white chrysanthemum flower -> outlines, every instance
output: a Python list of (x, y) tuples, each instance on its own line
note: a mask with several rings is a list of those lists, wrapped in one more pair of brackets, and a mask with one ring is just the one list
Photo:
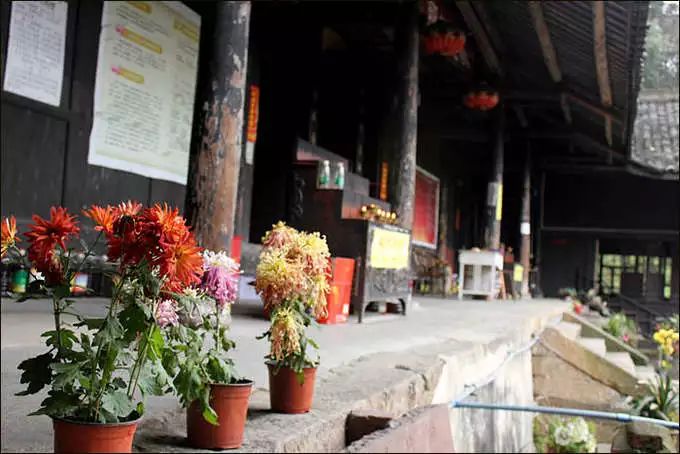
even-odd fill
[(558, 426), (560, 427), (555, 428), (554, 435), (554, 439), (556, 444), (560, 446), (568, 446), (571, 442), (571, 438), (567, 427), (563, 426)]
[(233, 258), (230, 257), (227, 253), (223, 251), (215, 252), (208, 250), (203, 251), (204, 269), (205, 271), (212, 267), (217, 267), (222, 268), (228, 270), (238, 270), (238, 265)]
[(570, 434), (572, 439), (574, 443), (586, 442), (590, 437), (590, 432), (587, 424), (585, 420), (581, 418), (570, 421), (568, 425)]
[(597, 443), (595, 438), (594, 437), (590, 437), (590, 438), (587, 442), (585, 448), (587, 453), (593, 453), (597, 452)]
[(200, 295), (199, 296), (199, 291), (197, 288), (191, 287), (185, 287), (183, 291), (183, 294), (189, 297), (196, 299), (198, 299)]

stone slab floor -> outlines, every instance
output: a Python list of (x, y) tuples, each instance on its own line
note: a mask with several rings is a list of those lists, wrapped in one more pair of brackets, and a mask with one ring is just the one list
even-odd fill
[[(323, 325), (309, 334), (321, 345), (319, 377), (327, 375), (329, 370), (343, 365), (361, 356), (383, 352), (397, 352), (415, 348), (427, 350), (427, 346), (457, 339), (466, 343), (484, 343), (513, 331), (517, 325), (531, 318), (552, 317), (567, 308), (565, 303), (555, 300), (509, 301), (456, 300), (415, 297), (408, 316), (374, 314), (368, 322), (359, 325), (354, 317), (342, 325)], [(37, 409), (44, 393), (26, 397), (15, 397), (15, 393), (24, 388), (19, 383), (18, 362), (45, 350), (39, 334), (52, 327), (49, 301), (36, 300), (19, 303), (5, 298), (1, 302), (2, 404), (1, 417), (1, 440), (2, 452), (49, 452), (52, 446), (51, 420), (44, 416), (26, 416), (30, 411)], [(256, 388), (267, 389), (267, 371), (263, 361), (268, 343), (254, 338), (267, 329), (268, 324), (261, 314), (258, 300), (245, 300), (238, 303), (233, 312), (231, 336), (238, 344), (233, 356), (241, 374), (254, 379)], [(78, 299), (76, 307), (80, 312), (89, 315), (103, 314), (106, 299)], [(155, 397), (147, 405), (147, 418), (153, 418), (154, 408), (160, 409), (175, 405), (175, 397)]]

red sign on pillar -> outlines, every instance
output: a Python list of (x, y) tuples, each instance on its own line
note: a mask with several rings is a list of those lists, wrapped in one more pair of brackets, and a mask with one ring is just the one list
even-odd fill
[(440, 183), (438, 178), (422, 169), (417, 168), (416, 173), (414, 221), (412, 236), (414, 244), (435, 249), (437, 245), (438, 222), (439, 212), (439, 189)]

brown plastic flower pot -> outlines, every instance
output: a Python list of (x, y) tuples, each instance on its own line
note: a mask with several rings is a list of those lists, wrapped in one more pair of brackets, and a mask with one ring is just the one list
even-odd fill
[(54, 448), (54, 453), (131, 453), (133, 439), (139, 420), (119, 423), (93, 423), (77, 422), (53, 418)]
[(210, 400), (211, 406), (218, 415), (218, 426), (212, 425), (203, 418), (200, 402), (194, 401), (187, 410), (187, 432), (189, 444), (193, 447), (204, 449), (232, 449), (241, 447), (243, 439), (249, 399), (253, 382), (248, 380), (233, 384), (211, 384), (211, 395)]
[(270, 403), (272, 411), (281, 413), (294, 414), (305, 413), (309, 411), (312, 404), (316, 371), (315, 367), (306, 368), (303, 370), (304, 376), (304, 383), (300, 384), (294, 371), (287, 367), (281, 367), (277, 373), (275, 364), (268, 363), (269, 376)]

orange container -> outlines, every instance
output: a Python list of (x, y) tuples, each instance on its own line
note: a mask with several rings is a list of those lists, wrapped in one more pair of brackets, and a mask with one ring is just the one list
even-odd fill
[(331, 259), (332, 263), (332, 273), (330, 285), (331, 289), (327, 297), (327, 309), (328, 315), (324, 318), (319, 318), (318, 322), (324, 324), (335, 324), (347, 322), (352, 290), (352, 284), (354, 273), (355, 260), (349, 258), (335, 257)]
[(303, 369), (304, 377), (304, 383), (299, 383), (296, 373), (290, 368), (286, 367), (281, 367), (277, 372), (275, 367), (272, 363), (267, 363), (269, 374), (270, 405), (273, 412), (292, 414), (308, 413), (312, 405), (316, 372), (316, 367), (308, 367)]
[(203, 449), (229, 449), (240, 448), (242, 444), (249, 400), (251, 394), (253, 381), (245, 380), (241, 383), (229, 384), (212, 384), (210, 394), (211, 405), (218, 415), (218, 426), (212, 425), (203, 419), (201, 407), (197, 401), (193, 402), (187, 410), (187, 431), (189, 443), (192, 447)]
[(106, 424), (92, 423), (82, 423), (53, 418), (54, 442), (54, 453), (72, 453), (76, 452), (93, 453), (131, 453), (133, 439), (139, 419), (127, 422)]

